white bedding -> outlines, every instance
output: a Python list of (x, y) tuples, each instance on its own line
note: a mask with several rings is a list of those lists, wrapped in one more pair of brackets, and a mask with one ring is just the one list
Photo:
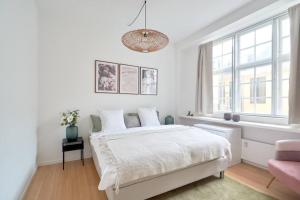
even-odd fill
[(162, 174), (183, 168), (206, 161), (217, 159), (221, 157), (226, 157), (231, 158), (230, 143), (224, 138), (209, 133), (203, 130), (197, 128), (178, 125), (167, 125), (169, 126), (147, 127), (132, 128), (120, 131), (110, 131), (94, 133), (91, 136), (91, 143), (95, 151), (101, 170), (101, 178), (98, 190), (104, 190), (112, 186), (118, 191), (120, 185), (133, 181), (147, 177)]

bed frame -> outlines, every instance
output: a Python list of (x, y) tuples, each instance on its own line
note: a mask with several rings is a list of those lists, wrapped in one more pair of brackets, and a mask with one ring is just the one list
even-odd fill
[[(138, 181), (128, 184), (124, 184), (120, 186), (118, 194), (116, 194), (115, 189), (111, 187), (105, 190), (108, 200), (143, 200), (166, 192), (188, 184), (202, 179), (213, 175), (217, 175), (223, 178), (224, 176), (224, 171), (228, 166), (229, 162), (228, 158), (224, 157), (211, 161), (195, 165), (168, 173), (142, 180)], [(101, 172), (98, 160), (96, 154), (92, 145), (91, 146), (93, 159), (95, 164), (96, 169), (98, 173), (99, 177), (101, 177)]]

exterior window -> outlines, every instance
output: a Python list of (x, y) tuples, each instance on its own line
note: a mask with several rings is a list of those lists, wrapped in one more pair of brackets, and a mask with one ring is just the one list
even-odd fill
[(261, 27), (260, 27), (255, 30), (250, 31), (239, 35), (239, 65), (243, 65), (255, 62), (256, 61), (260, 61), (268, 59), (271, 59), (272, 53), (272, 26), (273, 25), (269, 24), (268, 25)]
[(266, 78), (264, 77), (259, 77), (255, 79), (251, 79), (251, 83), (250, 98), (250, 103), (255, 104), (266, 104)]
[(255, 67), (251, 67), (244, 69), (237, 69), (238, 74), (237, 77), (239, 80), (237, 87), (239, 90), (237, 97), (238, 101), (237, 100), (239, 106), (237, 108), (238, 112), (246, 113), (250, 113), (266, 114), (271, 115), (272, 111), (272, 65), (271, 64), (267, 65), (259, 66)]
[(277, 60), (278, 70), (278, 83), (277, 92), (278, 90), (277, 97), (278, 104), (277, 106), (278, 114), (281, 115), (288, 115), (288, 98), (289, 84), (290, 62), (290, 28), (289, 19), (287, 16), (283, 16), (285, 17), (281, 17), (278, 21), (279, 29), (279, 33), (278, 56)]
[(232, 74), (233, 64), (232, 60), (233, 56), (233, 38), (228, 38), (219, 42), (214, 44), (213, 49), (213, 99), (214, 111), (232, 111)]
[(287, 15), (283, 15), (263, 23), (250, 27), (245, 31), (241, 31), (234, 34), (229, 38), (215, 41), (213, 47), (213, 94), (214, 112), (221, 112), (230, 111), (244, 114), (274, 116), (286, 116), (288, 113), (288, 100), (290, 61), (289, 63), (290, 45), (289, 19)]

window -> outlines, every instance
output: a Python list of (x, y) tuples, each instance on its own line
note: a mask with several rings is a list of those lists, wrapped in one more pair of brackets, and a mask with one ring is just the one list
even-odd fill
[(218, 43), (215, 43), (213, 49), (213, 94), (214, 98), (213, 100), (214, 110), (224, 111), (228, 111), (232, 109), (232, 83), (233, 53), (233, 38), (228, 38)]
[(250, 27), (245, 30), (232, 34), (232, 36), (221, 40), (214, 41), (213, 50), (213, 96), (214, 112), (220, 112), (231, 111), (245, 114), (275, 116), (286, 116), (288, 112), (289, 66), (290, 41), (289, 20), (288, 15), (282, 15), (263, 23)]
[[(250, 101), (253, 105), (254, 103), (265, 104), (266, 102), (266, 78), (264, 77), (259, 77), (255, 80), (253, 77), (251, 80)], [(256, 82), (257, 80), (257, 84)], [(257, 96), (259, 97), (256, 97)]]
[(278, 104), (277, 106), (278, 114), (283, 115), (287, 115), (288, 113), (288, 99), (289, 83), (290, 63), (289, 59), (290, 51), (290, 28), (289, 19), (287, 16), (283, 16), (285, 17), (280, 18), (278, 23), (279, 25), (279, 43), (277, 53), (278, 51), (278, 59), (277, 57), (278, 69), (279, 73), (278, 74), (278, 83), (277, 92), (278, 90), (277, 97)]

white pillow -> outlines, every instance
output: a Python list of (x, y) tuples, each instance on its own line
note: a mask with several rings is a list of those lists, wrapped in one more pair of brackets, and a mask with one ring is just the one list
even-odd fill
[(100, 115), (102, 127), (102, 131), (122, 130), (126, 129), (125, 122), (124, 124), (124, 119), (123, 110), (102, 110), (101, 112), (100, 110)]
[(160, 122), (159, 122), (156, 110), (156, 108), (139, 108), (138, 110), (138, 114), (141, 122), (141, 126), (145, 127), (146, 126), (160, 126)]

